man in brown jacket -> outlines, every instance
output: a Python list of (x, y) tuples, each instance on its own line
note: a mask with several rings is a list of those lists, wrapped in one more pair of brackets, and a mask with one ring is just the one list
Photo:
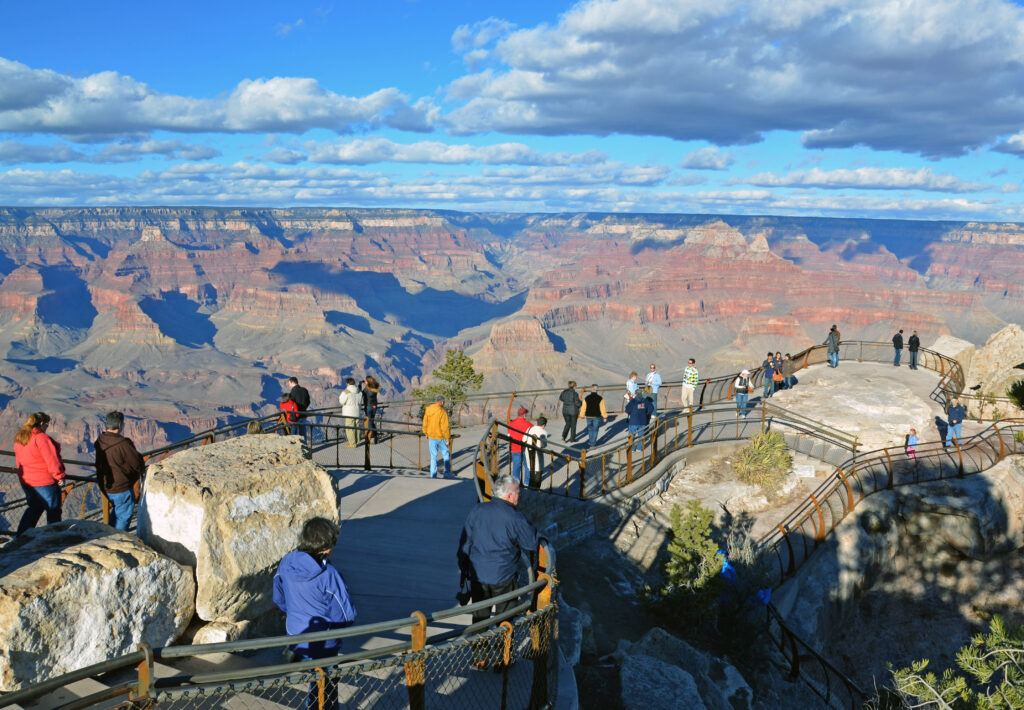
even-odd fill
[(134, 486), (140, 479), (145, 467), (144, 460), (135, 447), (131, 439), (121, 435), (125, 416), (117, 410), (106, 414), (105, 429), (94, 443), (96, 458), (97, 480), (101, 492), (107, 497), (111, 504), (110, 523), (119, 530), (127, 530), (135, 507)]

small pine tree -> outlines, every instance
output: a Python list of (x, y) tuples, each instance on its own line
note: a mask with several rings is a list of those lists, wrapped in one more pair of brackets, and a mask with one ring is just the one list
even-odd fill
[(892, 706), (894, 700), (899, 708), (931, 708), (949, 710), (1017, 710), (1024, 707), (1024, 627), (1007, 628), (1000, 616), (993, 616), (988, 634), (979, 634), (957, 652), (957, 662), (960, 672), (948, 668), (939, 676), (927, 670), (929, 659), (918, 660), (908, 667), (893, 671), (893, 685), (882, 703), (882, 697), (876, 698), (875, 707)]
[(664, 583), (659, 589), (645, 588), (643, 596), (651, 611), (664, 619), (666, 625), (686, 634), (701, 624), (714, 624), (717, 615), (715, 604), (722, 590), (722, 557), (718, 555), (718, 545), (711, 537), (713, 513), (695, 500), (690, 500), (684, 509), (677, 504), (673, 506), (671, 513), (671, 538), (667, 547), (668, 557), (663, 567)]
[(432, 403), (438, 395), (445, 397), (446, 408), (450, 414), (466, 401), (468, 391), (479, 391), (483, 384), (483, 375), (473, 369), (473, 359), (460, 350), (450, 348), (446, 353), (446, 361), (433, 371), (432, 376), (437, 382), (421, 389), (414, 389), (411, 395), (427, 404)]

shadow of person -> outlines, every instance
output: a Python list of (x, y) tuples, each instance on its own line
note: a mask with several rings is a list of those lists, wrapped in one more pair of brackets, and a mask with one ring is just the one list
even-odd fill
[(939, 440), (944, 441), (946, 437), (948, 429), (948, 422), (942, 417), (936, 414), (935, 418), (935, 425), (939, 435)]

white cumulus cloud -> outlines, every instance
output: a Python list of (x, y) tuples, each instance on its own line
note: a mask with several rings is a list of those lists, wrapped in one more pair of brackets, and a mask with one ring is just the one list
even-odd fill
[(769, 187), (804, 187), (829, 189), (902, 190), (910, 189), (928, 191), (958, 193), (977, 192), (992, 189), (991, 185), (969, 182), (949, 174), (936, 174), (929, 167), (915, 170), (903, 168), (865, 168), (826, 170), (815, 168), (810, 170), (793, 172), (783, 175), (767, 172), (759, 173), (749, 177), (730, 179), (729, 184), (746, 184)]
[(681, 167), (688, 169), (715, 170), (726, 170), (736, 161), (732, 153), (727, 151), (721, 151), (716, 147), (712, 146), (696, 150), (685, 156), (681, 163)]
[(567, 152), (542, 152), (521, 143), (505, 143), (482, 146), (463, 144), (453, 145), (435, 141), (424, 141), (408, 144), (397, 143), (383, 138), (367, 138), (338, 143), (322, 143), (313, 145), (309, 160), (322, 163), (355, 164), (367, 164), (381, 162), (457, 164), (573, 165), (602, 163), (607, 159), (603, 153), (593, 150), (575, 154)]

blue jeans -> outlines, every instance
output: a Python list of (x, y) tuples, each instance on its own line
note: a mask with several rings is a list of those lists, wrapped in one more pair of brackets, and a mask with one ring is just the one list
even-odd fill
[(19, 523), (16, 533), (20, 534), (26, 530), (35, 527), (44, 510), (47, 515), (47, 525), (62, 520), (62, 504), (60, 487), (56, 483), (45, 486), (31, 486), (21, 482), (27, 502), (27, 508)]
[(793, 386), (793, 378), (794, 377), (790, 376), (784, 378), (784, 385), (786, 389), (791, 389)]
[(643, 437), (642, 438), (642, 433), (646, 427), (642, 425), (636, 425), (630, 424), (628, 427), (628, 431), (633, 437), (633, 441), (632, 450), (641, 450)]
[(597, 417), (586, 417), (586, 427), (588, 438), (589, 446), (592, 447), (596, 446), (599, 434), (599, 430), (601, 422), (601, 418)]
[(511, 476), (519, 480), (520, 484), (524, 484), (524, 471), (528, 470), (525, 461), (524, 452), (522, 451), (510, 453), (511, 461)]
[(119, 530), (127, 531), (135, 506), (134, 492), (130, 489), (126, 491), (118, 493), (112, 493), (107, 495), (111, 505), (110, 514), (110, 524), (114, 527)]
[(658, 403), (658, 394), (655, 392), (646, 396), (648, 396), (651, 402), (651, 416), (653, 417), (657, 415)]
[(955, 435), (958, 446), (962, 438), (962, 422), (948, 425), (946, 437), (944, 446), (948, 447)]
[(895, 353), (893, 362), (894, 366), (899, 366), (900, 364), (902, 353), (902, 349), (897, 349), (893, 348)]
[(919, 352), (915, 350), (909, 352), (909, 367), (916, 370), (918, 366), (918, 360)]
[(764, 383), (762, 399), (767, 399), (773, 392), (773, 382), (770, 378), (766, 376)]
[(831, 367), (838, 367), (839, 361), (839, 352), (828, 352), (828, 359)]
[(450, 456), (447, 439), (432, 439), (428, 438), (428, 446), (430, 458), (430, 478), (437, 478), (437, 456), (439, 451), (441, 453), (445, 467), (444, 475), (448, 477), (451, 473)]
[(736, 393), (735, 398), (736, 396), (737, 411), (742, 414), (746, 412), (749, 395), (748, 393)]

